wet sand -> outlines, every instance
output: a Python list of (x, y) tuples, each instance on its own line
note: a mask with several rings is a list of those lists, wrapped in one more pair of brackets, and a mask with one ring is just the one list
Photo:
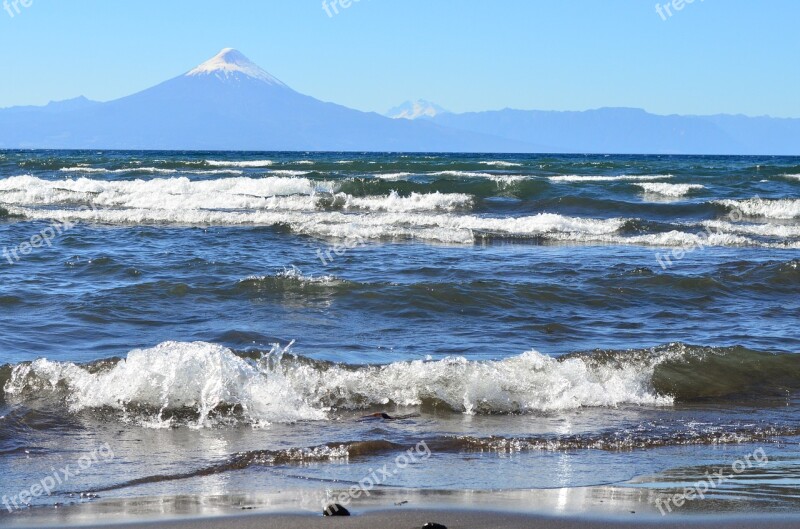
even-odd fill
[[(654, 528), (666, 529), (679, 528), (784, 529), (800, 527), (800, 517), (761, 516), (757, 518), (749, 517), (681, 517), (657, 519), (651, 516), (637, 516), (595, 519), (587, 518), (549, 517), (486, 511), (412, 510), (397, 509), (347, 517), (326, 518), (310, 515), (260, 515), (121, 524), (113, 524), (116, 529), (217, 529), (221, 527), (233, 529), (317, 529), (373, 529), (377, 527), (388, 529), (404, 529), (421, 528), (426, 522), (436, 522), (450, 529), (517, 529), (528, 528), (551, 529), (579, 529)], [(88, 528), (107, 526), (115, 521), (111, 519), (99, 524), (80, 526)]]
[(420, 491), (393, 489), (375, 490), (370, 497), (355, 500), (347, 506), (352, 515), (348, 517), (323, 517), (318, 499), (307, 490), (290, 490), (219, 496), (162, 496), (101, 499), (54, 508), (35, 508), (12, 515), (0, 514), (0, 528), (113, 527), (117, 529), (216, 529), (222, 527), (236, 529), (275, 529), (290, 528), (356, 529), (367, 528), (406, 529), (421, 528), (427, 522), (439, 523), (449, 529), (538, 528), (550, 529), (639, 528), (779, 528), (800, 527), (800, 518), (795, 510), (784, 505), (775, 510), (759, 512), (757, 504), (739, 501), (711, 499), (689, 502), (682, 508), (662, 516), (654, 504), (651, 491), (636, 488), (606, 486), (577, 489), (560, 489), (525, 491)]

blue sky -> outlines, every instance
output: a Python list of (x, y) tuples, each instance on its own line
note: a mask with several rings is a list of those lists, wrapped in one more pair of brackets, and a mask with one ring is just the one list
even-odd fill
[(298, 91), (355, 108), (382, 112), (406, 99), (426, 98), (456, 112), (505, 108), (556, 110), (580, 110), (605, 106), (639, 107), (658, 114), (701, 114), (730, 113), (800, 118), (800, 35), (796, 28), (800, 15), (800, 3), (795, 0), (697, 0), (662, 20), (651, 0), (361, 0), (329, 18), (319, 0), (133, 0), (34, 0), (13, 17), (0, 9), (0, 63), (3, 73), (0, 89), (0, 106), (39, 104), (84, 95), (95, 100), (109, 100), (133, 93), (185, 72), (225, 47), (234, 47)]

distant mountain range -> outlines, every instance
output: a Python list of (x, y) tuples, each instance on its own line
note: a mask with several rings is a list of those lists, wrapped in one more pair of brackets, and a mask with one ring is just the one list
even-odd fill
[(0, 148), (204, 150), (366, 151), (612, 153), (649, 154), (775, 154), (800, 155), (800, 120), (726, 115), (708, 116), (657, 116), (638, 109), (610, 108), (577, 112), (505, 110), (459, 114), (450, 113), (427, 101), (408, 102), (390, 111), (387, 116), (358, 111), (298, 93), (232, 49), (226, 49), (188, 73), (128, 97), (102, 103), (79, 98), (38, 107), (14, 107), (0, 110)]

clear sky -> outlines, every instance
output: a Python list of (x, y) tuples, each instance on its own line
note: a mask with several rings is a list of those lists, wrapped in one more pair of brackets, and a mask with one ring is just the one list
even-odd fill
[(33, 3), (12, 16), (0, 9), (0, 106), (44, 103), (83, 95), (101, 102), (127, 95), (183, 73), (226, 47), (236, 48), (297, 91), (362, 110), (383, 111), (408, 99), (425, 98), (456, 112), (506, 108), (557, 110), (581, 110), (606, 106), (639, 107), (658, 114), (703, 114), (728, 113), (800, 118), (800, 3), (796, 0), (695, 0), (670, 16), (657, 14), (655, 0), (359, 0), (329, 17), (319, 0), (22, 0)]

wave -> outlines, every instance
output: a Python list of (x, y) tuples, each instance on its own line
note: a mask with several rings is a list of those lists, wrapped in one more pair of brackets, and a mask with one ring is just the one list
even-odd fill
[(173, 174), (178, 173), (178, 169), (174, 169), (151, 167), (136, 167), (117, 169), (98, 168), (88, 167), (68, 167), (59, 169), (62, 172), (92, 173), (105, 174), (141, 173), (162, 174)]
[[(285, 294), (311, 296), (312, 301), (336, 302), (369, 310), (378, 309), (405, 318), (408, 306), (423, 307), (429, 314), (448, 314), (455, 305), (466, 311), (479, 310), (485, 313), (499, 313), (507, 310), (509, 298), (523, 306), (539, 306), (551, 309), (574, 304), (576, 297), (583, 295), (593, 296), (614, 286), (622, 277), (628, 289), (616, 297), (618, 303), (632, 307), (640, 299), (682, 295), (701, 296), (706, 302), (721, 303), (733, 296), (745, 293), (780, 292), (785, 295), (800, 293), (800, 262), (796, 260), (776, 260), (763, 262), (735, 261), (726, 263), (705, 274), (687, 275), (679, 272), (661, 271), (654, 261), (654, 268), (639, 267), (620, 272), (610, 270), (608, 275), (584, 282), (579, 286), (571, 284), (507, 283), (500, 281), (481, 279), (462, 281), (396, 283), (385, 281), (360, 281), (344, 279), (335, 275), (305, 273), (297, 268), (288, 268), (272, 274), (250, 276), (235, 282), (226, 282), (210, 287), (190, 287), (179, 281), (155, 281), (114, 289), (114, 295), (122, 299), (145, 295), (184, 297), (188, 287), (196, 294), (211, 295), (237, 302), (249, 303), (253, 300), (285, 299)], [(567, 335), (575, 330), (570, 324), (554, 324), (546, 330), (556, 330)], [(12, 297), (5, 301), (10, 305), (22, 303), (21, 298)], [(356, 247), (359, 241), (351, 241), (350, 246)]]
[(514, 413), (575, 408), (583, 406), (614, 406), (625, 403), (648, 405), (670, 405), (672, 398), (657, 396), (648, 385), (653, 368), (633, 365), (610, 369), (589, 367), (585, 360), (578, 358), (561, 361), (533, 352), (504, 360), (489, 362), (471, 362), (463, 358), (454, 358), (433, 362), (418, 361), (377, 366), (352, 366), (322, 363), (299, 357), (290, 357), (277, 350), (256, 361), (237, 356), (233, 351), (214, 344), (167, 342), (151, 349), (134, 350), (110, 369), (94, 370), (85, 366), (42, 359), (15, 367), (5, 388), (8, 400), (22, 400), (48, 393), (59, 395), (73, 413), (100, 408), (116, 410), (121, 418), (140, 412), (135, 418), (143, 425), (171, 426), (177, 423), (176, 412), (191, 410), (193, 426), (211, 426), (225, 420), (220, 414), (234, 411), (239, 420), (252, 424), (328, 419), (334, 410), (358, 410), (391, 404), (402, 406), (436, 405), (466, 413)]
[[(692, 224), (643, 225), (637, 218), (591, 218), (549, 213), (515, 216), (489, 216), (481, 212), (487, 202), (476, 198), (497, 195), (497, 186), (489, 182), (462, 183), (444, 187), (449, 192), (441, 192), (434, 186), (420, 186), (411, 183), (393, 184), (400, 189), (378, 194), (366, 194), (389, 189), (392, 184), (368, 179), (335, 181), (283, 176), (239, 177), (198, 180), (182, 177), (112, 181), (87, 178), (48, 180), (25, 175), (0, 179), (0, 201), (7, 215), (37, 220), (82, 221), (112, 224), (167, 224), (207, 226), (278, 226), (299, 234), (331, 239), (416, 240), (463, 244), (499, 239), (529, 240), (538, 243), (610, 244), (654, 246), (749, 246), (792, 248), (799, 246), (797, 227), (790, 226), (711, 222)], [(627, 211), (633, 216), (643, 213), (620, 202), (566, 197), (550, 203), (540, 201), (540, 208), (570, 208)], [(542, 181), (527, 180), (514, 187), (514, 195), (541, 192)], [(674, 210), (675, 214), (702, 212), (704, 208), (726, 206), (715, 202)], [(774, 208), (800, 207), (800, 200), (783, 200), (757, 205)], [(717, 233), (692, 233), (693, 228), (699, 231), (704, 227)]]
[(494, 175), (488, 178), (489, 179), (496, 183), (499, 187), (504, 188), (517, 183), (529, 180), (530, 177), (523, 175)]
[(669, 179), (674, 176), (667, 174), (665, 175), (629, 175), (607, 176), (598, 176), (592, 175), (588, 176), (576, 175), (567, 175), (548, 177), (551, 182), (571, 183), (590, 182), (605, 182), (628, 181), (648, 181)]
[(682, 197), (687, 195), (693, 191), (705, 189), (705, 186), (698, 184), (678, 184), (656, 183), (636, 183), (635, 185), (643, 189), (645, 193), (650, 193), (670, 197)]
[[(504, 218), (467, 215), (424, 214), (430, 212), (470, 208), (473, 200), (469, 195), (438, 193), (399, 195), (357, 197), (337, 192), (339, 183), (301, 178), (268, 177), (264, 178), (233, 178), (198, 181), (180, 178), (126, 181), (104, 181), (85, 178), (53, 181), (27, 176), (0, 179), (0, 200), (9, 213), (32, 219), (74, 220), (114, 224), (165, 223), (188, 225), (240, 225), (287, 226), (297, 233), (330, 238), (395, 239), (413, 239), (472, 244), (476, 237), (537, 237), (555, 232), (612, 233), (623, 227), (624, 219), (584, 219), (544, 213), (526, 217)], [(342, 208), (357, 210), (352, 212), (333, 211)], [(66, 209), (86, 205), (92, 209)], [(411, 216), (407, 212), (422, 212)]]
[(794, 225), (766, 224), (754, 224), (734, 223), (723, 221), (704, 221), (702, 224), (708, 228), (721, 232), (734, 233), (767, 237), (775, 237), (785, 239), (800, 238), (800, 226)]
[(401, 196), (394, 190), (389, 196), (380, 196), (354, 197), (347, 194), (344, 209), (358, 209), (376, 211), (401, 212), (430, 211), (440, 210), (445, 211), (451, 211), (469, 209), (473, 204), (473, 197), (465, 194), (445, 194), (437, 192), (425, 194), (413, 193), (405, 198)]
[(774, 293), (774, 286), (780, 286), (783, 292), (794, 292), (800, 290), (800, 260), (795, 259), (790, 261), (773, 261), (752, 263), (748, 262), (731, 263), (722, 269), (723, 278), (727, 281), (739, 283), (741, 289), (759, 290)]
[(295, 267), (285, 269), (281, 272), (273, 276), (251, 276), (240, 281), (238, 287), (250, 290), (279, 290), (284, 291), (292, 287), (322, 286), (327, 287), (343, 285), (348, 285), (349, 283), (334, 276), (329, 275), (321, 276), (305, 275), (301, 270)]
[(412, 192), (408, 197), (392, 191), (388, 196), (355, 197), (344, 193), (336, 193), (338, 184), (307, 179), (278, 177), (256, 178), (232, 178), (215, 180), (195, 181), (183, 178), (124, 181), (102, 181), (86, 179), (51, 181), (28, 177), (14, 177), (0, 181), (0, 201), (9, 205), (42, 206), (89, 204), (93, 207), (96, 220), (104, 219), (103, 212), (96, 208), (118, 208), (166, 211), (185, 211), (190, 218), (191, 212), (214, 210), (260, 210), (311, 211), (329, 208), (340, 208), (354, 210), (396, 212), (451, 211), (471, 208), (473, 201), (471, 196), (464, 194), (446, 194), (437, 192), (425, 194)]
[(479, 178), (485, 178), (490, 179), (495, 177), (496, 175), (489, 173), (467, 171), (448, 170), (442, 171), (427, 173), (431, 176), (447, 176), (456, 177)]
[(564, 436), (546, 436), (515, 438), (498, 437), (484, 438), (465, 436), (439, 441), (427, 441), (429, 448), (436, 453), (459, 452), (477, 452), (514, 453), (532, 451), (559, 451), (582, 450), (623, 451), (671, 446), (744, 444), (780, 438), (800, 436), (800, 428), (792, 427), (761, 427), (750, 425), (718, 425), (709, 429), (688, 428), (684, 432), (667, 431), (663, 428), (654, 428), (643, 425), (633, 431), (615, 431), (597, 434), (583, 434)]
[(496, 174), (477, 172), (448, 170), (450, 171), (444, 171), (429, 173), (397, 172), (395, 173), (373, 174), (376, 179), (388, 181), (407, 181), (411, 179), (410, 177), (418, 176), (422, 177), (431, 176), (438, 176), (466, 178), (480, 180), (489, 180), (503, 186), (530, 179), (528, 175), (502, 174)]
[(91, 174), (129, 174), (133, 175), (142, 173), (147, 174), (173, 174), (196, 175), (241, 175), (245, 173), (242, 170), (230, 169), (175, 169), (151, 167), (136, 167), (119, 169), (115, 169), (84, 167), (67, 167), (58, 170), (61, 172)]
[[(243, 452), (231, 456), (219, 463), (182, 473), (151, 475), (95, 489), (89, 492), (96, 493), (108, 492), (146, 484), (169, 482), (225, 473), (255, 467), (269, 467), (278, 465), (301, 464), (337, 461), (346, 461), (351, 457), (366, 457), (401, 451), (406, 447), (388, 441), (377, 440), (337, 443), (305, 448), (291, 448), (280, 450), (263, 450)], [(324, 496), (320, 496), (319, 500), (314, 502), (316, 506), (324, 500)]]
[(402, 180), (414, 175), (414, 173), (406, 172), (396, 172), (396, 173), (374, 174), (375, 178), (386, 180)]
[(278, 176), (295, 177), (299, 177), (306, 176), (313, 173), (311, 171), (289, 170), (269, 170), (269, 174)]
[(95, 207), (117, 207), (162, 210), (231, 209), (314, 209), (316, 203), (313, 195), (320, 193), (333, 193), (336, 189), (335, 183), (283, 177), (251, 178), (242, 177), (197, 181), (193, 181), (185, 177), (164, 179), (121, 181), (108, 181), (83, 178), (68, 180), (51, 181), (28, 176), (19, 176), (0, 180), (0, 201), (8, 205), (39, 206), (89, 204)]
[[(787, 248), (800, 247), (799, 241), (764, 242), (733, 233), (693, 233), (675, 230), (668, 232), (640, 235), (625, 235), (620, 232), (633, 221), (625, 219), (597, 219), (573, 217), (546, 213), (523, 217), (505, 218), (468, 215), (433, 214), (424, 212), (409, 216), (419, 205), (412, 202), (399, 207), (411, 208), (404, 211), (357, 213), (330, 211), (313, 211), (320, 204), (311, 196), (258, 199), (259, 211), (248, 212), (189, 209), (172, 205), (170, 209), (141, 208), (80, 210), (68, 209), (39, 209), (8, 206), (9, 215), (38, 220), (79, 221), (122, 225), (137, 224), (171, 224), (195, 226), (285, 226), (294, 233), (329, 239), (396, 240), (415, 240), (456, 244), (471, 244), (483, 240), (531, 240), (538, 243), (604, 244), (696, 248), (711, 246), (741, 246)], [(335, 195), (329, 203), (336, 206)]]
[[(491, 436), (487, 437), (440, 435), (427, 437), (416, 446), (418, 454), (515, 454), (529, 452), (559, 452), (581, 450), (597, 450), (609, 452), (625, 452), (633, 450), (672, 446), (745, 444), (758, 442), (776, 443), (785, 442), (787, 438), (800, 436), (800, 429), (789, 426), (760, 426), (736, 424), (709, 427), (689, 422), (683, 432), (666, 431), (663, 427), (644, 424), (635, 429), (587, 434), (516, 437)], [(365, 459), (404, 453), (408, 449), (406, 445), (379, 438), (362, 441), (335, 442), (309, 447), (296, 447), (277, 450), (256, 450), (236, 453), (209, 465), (179, 473), (150, 475), (94, 489), (88, 492), (103, 493), (148, 484), (183, 480), (240, 471), (245, 469), (348, 461), (352, 458)], [(315, 508), (326, 499), (325, 493), (310, 494), (302, 498)]]
[(674, 344), (646, 350), (581, 352), (556, 359), (533, 351), (496, 361), (471, 361), (457, 356), (437, 361), (416, 361), (360, 366), (322, 362), (290, 354), (278, 347), (260, 356), (242, 355), (213, 343), (166, 342), (153, 348), (130, 351), (126, 358), (85, 365), (42, 359), (5, 369), (4, 392), (9, 403), (40, 402), (44, 398), (58, 399), (72, 413), (107, 409), (115, 419), (154, 428), (182, 426), (205, 427), (244, 423), (254, 425), (335, 419), (337, 413), (397, 406), (471, 414), (515, 414), (627, 405), (666, 407), (680, 401), (727, 399), (745, 395), (783, 395), (800, 389), (800, 355), (769, 355), (737, 347), (721, 349)]
[(252, 168), (261, 168), (273, 166), (274, 162), (270, 160), (237, 161), (228, 161), (206, 160), (205, 163), (210, 166), (219, 167), (229, 167)]
[(479, 164), (490, 166), (503, 167), (520, 167), (524, 164), (519, 163), (503, 161), (480, 161)]
[(800, 218), (800, 199), (774, 199), (774, 200), (758, 198), (744, 200), (726, 200), (716, 201), (716, 203), (725, 207), (732, 211), (739, 211), (743, 216), (754, 217), (760, 217), (778, 219), (793, 219)]
[(628, 236), (609, 234), (591, 234), (583, 233), (561, 234), (549, 234), (549, 238), (565, 242), (582, 243), (598, 243), (624, 245), (635, 245), (661, 247), (699, 248), (710, 246), (761, 246), (770, 247), (771, 245), (738, 235), (722, 233), (704, 233), (698, 234), (675, 230), (667, 232)]

